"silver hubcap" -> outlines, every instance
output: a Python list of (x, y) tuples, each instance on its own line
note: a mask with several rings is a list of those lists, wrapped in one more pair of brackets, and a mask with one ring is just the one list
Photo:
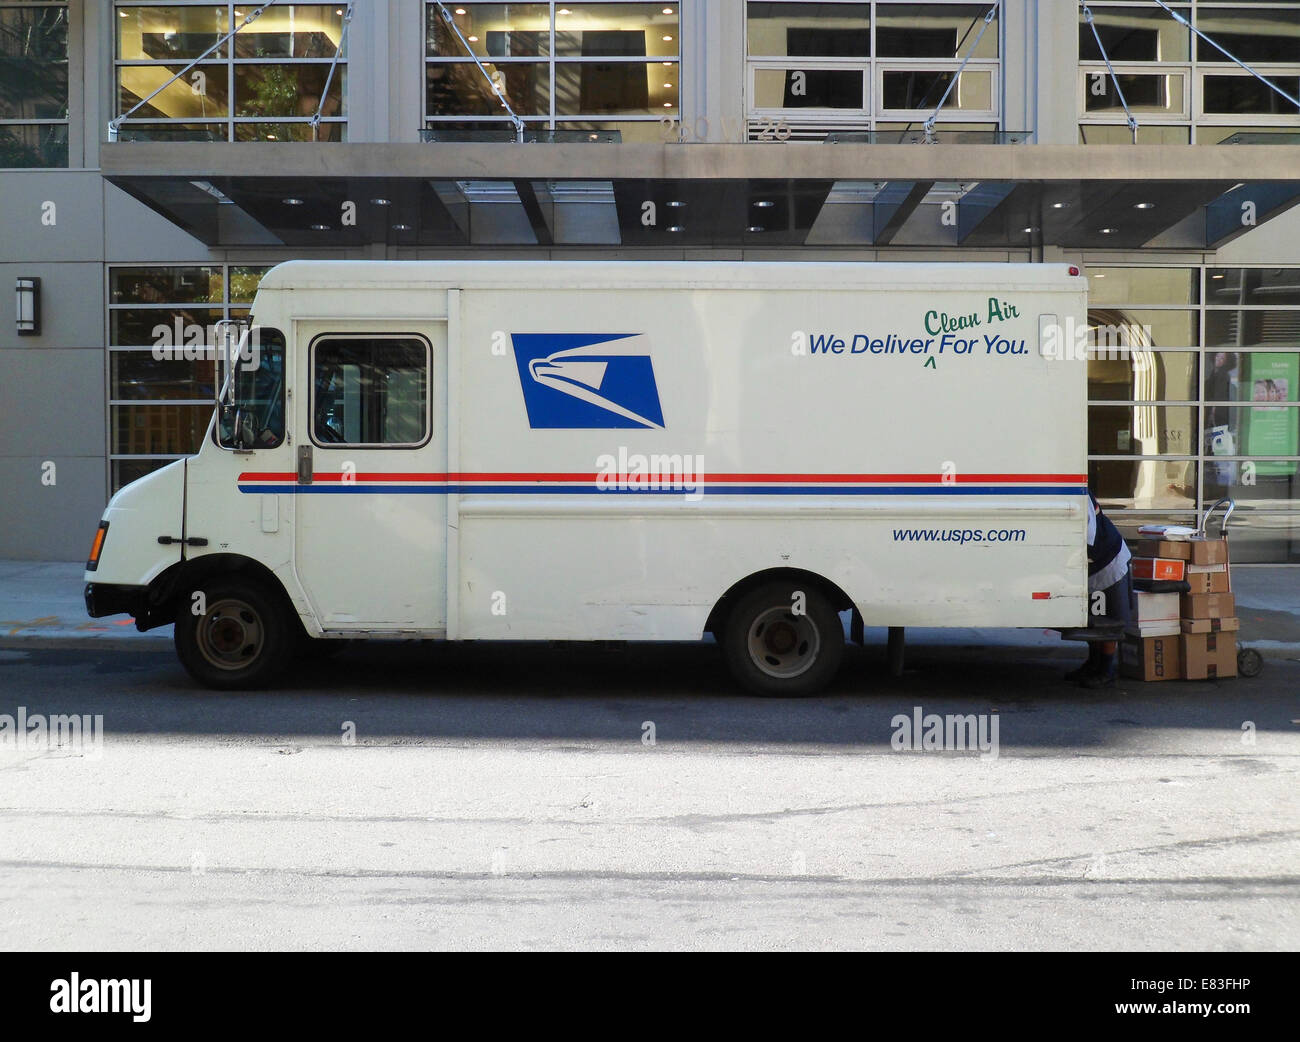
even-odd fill
[(217, 668), (231, 670), (245, 668), (254, 662), (262, 650), (264, 635), (261, 619), (255, 610), (245, 602), (234, 598), (227, 598), (209, 606), (208, 612), (200, 621), (197, 631), (197, 645), (205, 660)]
[(786, 606), (775, 606), (758, 615), (749, 628), (747, 639), (748, 650), (752, 661), (766, 675), (779, 679), (788, 679), (800, 676), (813, 666), (820, 649), (820, 636), (817, 628), (808, 615), (796, 615)]

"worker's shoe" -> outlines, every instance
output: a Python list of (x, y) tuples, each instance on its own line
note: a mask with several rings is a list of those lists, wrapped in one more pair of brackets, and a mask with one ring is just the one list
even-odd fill
[(1069, 682), (1080, 682), (1084, 680), (1095, 673), (1097, 668), (1094, 662), (1089, 660), (1077, 668), (1065, 674), (1064, 679)]
[(1100, 670), (1086, 676), (1079, 681), (1080, 686), (1086, 689), (1092, 690), (1115, 687), (1117, 683), (1117, 670), (1113, 666), (1108, 669)]

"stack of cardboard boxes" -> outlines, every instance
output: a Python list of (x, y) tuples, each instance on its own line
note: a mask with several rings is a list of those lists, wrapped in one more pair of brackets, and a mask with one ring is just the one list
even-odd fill
[(1194, 536), (1189, 539), (1148, 539), (1138, 543), (1133, 562), (1133, 579), (1188, 587), (1187, 592), (1137, 592), (1132, 621), (1120, 656), (1125, 675), (1143, 680), (1200, 679), (1236, 676), (1237, 669), (1236, 632), (1239, 628), (1231, 586), (1227, 541)]

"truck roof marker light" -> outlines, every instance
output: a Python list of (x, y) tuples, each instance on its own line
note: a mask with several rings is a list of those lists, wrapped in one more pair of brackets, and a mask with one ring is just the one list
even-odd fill
[(102, 551), (109, 525), (108, 521), (100, 521), (93, 542), (86, 566), (86, 570), (91, 571), (96, 570)]
[(1033, 592), (1031, 596), (1033, 600), (1044, 600), (1051, 599), (1051, 595), (1050, 592)]
[(1080, 269), (1076, 266), (1069, 266), (1068, 272), (1070, 276), (1078, 276), (1081, 274)]

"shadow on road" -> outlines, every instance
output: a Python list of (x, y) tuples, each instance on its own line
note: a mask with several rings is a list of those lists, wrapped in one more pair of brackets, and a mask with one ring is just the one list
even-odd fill
[[(658, 740), (888, 747), (896, 713), (999, 714), (1001, 751), (1109, 747), (1133, 741), (1137, 729), (1211, 729), (1238, 733), (1248, 720), (1257, 732), (1296, 733), (1300, 663), (1273, 661), (1258, 679), (1153, 684), (1125, 681), (1110, 691), (1086, 692), (1061, 680), (1074, 659), (1005, 648), (919, 647), (909, 649), (908, 669), (900, 679), (888, 676), (881, 648), (849, 648), (835, 685), (823, 696), (800, 700), (754, 698), (737, 692), (714, 645), (381, 644), (352, 645), (335, 658), (297, 664), (276, 692), (216, 693), (195, 687), (168, 651), (0, 649), (0, 714), (24, 705), (29, 713), (103, 713), (109, 734), (237, 735), (338, 742), (342, 720), (356, 720), (358, 735), (368, 740), (638, 741), (645, 722), (653, 720)], [(1251, 752), (1235, 741), (1231, 753)]]

